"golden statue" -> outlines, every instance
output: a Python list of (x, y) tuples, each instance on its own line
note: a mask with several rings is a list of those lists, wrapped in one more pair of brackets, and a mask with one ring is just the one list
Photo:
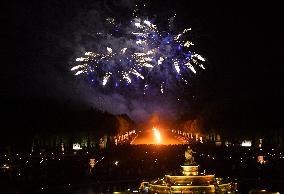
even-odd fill
[(185, 152), (185, 156), (186, 160), (185, 161), (185, 165), (195, 164), (193, 163), (195, 163), (193, 155), (193, 153), (197, 153), (193, 151), (190, 147), (189, 145), (187, 149)]

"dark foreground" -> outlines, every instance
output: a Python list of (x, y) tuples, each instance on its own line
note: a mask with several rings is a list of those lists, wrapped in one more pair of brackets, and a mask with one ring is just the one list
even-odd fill
[[(86, 193), (90, 194), (95, 193), (111, 193), (115, 191), (126, 191), (137, 192), (140, 183), (144, 180), (151, 180), (162, 176), (166, 174), (178, 174), (180, 170), (180, 166), (184, 161), (184, 151), (188, 145), (170, 145), (166, 146), (158, 145), (132, 145), (126, 144), (95, 151), (86, 151), (82, 150), (63, 154), (61, 153), (50, 152), (32, 154), (26, 153), (11, 154), (9, 155), (2, 154), (0, 160), (1, 172), (0, 177), (1, 193)], [(284, 150), (279, 148), (263, 148), (263, 150), (250, 148), (238, 147), (217, 147), (213, 144), (195, 144), (191, 146), (197, 152), (194, 156), (196, 161), (200, 164), (200, 172), (212, 173), (219, 177), (227, 177), (238, 180), (240, 193), (247, 193), (252, 189), (266, 189), (266, 190), (283, 192), (284, 174)], [(259, 155), (263, 155), (266, 163), (261, 165), (257, 160)]]

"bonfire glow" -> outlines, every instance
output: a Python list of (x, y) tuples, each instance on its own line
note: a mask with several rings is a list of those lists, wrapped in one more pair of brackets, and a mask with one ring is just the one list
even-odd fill
[(162, 143), (161, 142), (161, 135), (158, 129), (154, 127), (153, 129), (154, 133), (156, 139), (158, 144)]

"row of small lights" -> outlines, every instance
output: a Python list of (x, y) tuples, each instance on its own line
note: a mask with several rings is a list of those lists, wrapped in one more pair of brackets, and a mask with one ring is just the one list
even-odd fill
[[(214, 156), (210, 156), (208, 153), (207, 157), (209, 158), (213, 158), (211, 159), (215, 160), (215, 157)], [(278, 158), (282, 159), (280, 158), (284, 159), (284, 155), (283, 157), (281, 152), (280, 155), (280, 157)], [(275, 154), (268, 153), (268, 155), (273, 156), (275, 156)], [(45, 158), (41, 158), (43, 159), (39, 162), (42, 163), (44, 159)], [(158, 159), (156, 158), (154, 162), (156, 163)], [(204, 154), (200, 154), (200, 156), (204, 156)], [(10, 161), (10, 158), (6, 159), (9, 161)], [(229, 156), (230, 159), (233, 159), (231, 158), (233, 157)], [(253, 156), (252, 158), (254, 159), (256, 157)], [(19, 159), (21, 160), (23, 158), (20, 157)], [(46, 158), (45, 160), (47, 161), (49, 159)], [(240, 158), (241, 160), (242, 163), (242, 157)], [(62, 159), (58, 158), (59, 161)], [(28, 159), (26, 163), (30, 162), (28, 161)], [(146, 154), (149, 152), (145, 152)], [(153, 153), (155, 153), (154, 151)], [(52, 159), (54, 159), (53, 157)], [(53, 156), (53, 153), (52, 154)]]
[[(210, 156), (208, 153), (207, 157), (209, 158), (211, 157), (214, 161), (215, 157), (214, 156)], [(8, 166), (5, 164), (4, 163), (3, 168), (7, 168), (8, 170), (9, 166)], [(280, 160), (281, 158), (284, 159), (284, 155), (283, 157), (281, 152), (280, 154), (281, 156), (280, 155)], [(40, 162), (41, 164), (44, 160), (44, 157), (43, 159), (42, 157)], [(117, 166), (118, 165), (118, 161), (115, 161), (115, 165)], [(268, 155), (275, 156), (275, 154), (272, 154), (268, 153)], [(158, 161), (157, 157), (154, 161), (156, 163)], [(243, 157), (242, 159), (242, 157), (240, 158), (241, 160), (240, 162), (242, 162)], [(27, 159), (26, 164), (29, 162)], [(203, 154), (199, 155), (201, 156), (205, 155)], [(58, 158), (59, 161), (62, 159)], [(146, 151), (145, 153), (147, 154), (148, 152)], [(15, 154), (18, 156), (19, 156), (19, 154)], [(232, 157), (230, 156), (229, 158), (231, 159)], [(254, 159), (255, 157), (253, 156), (252, 158)], [(19, 159), (21, 160), (22, 158), (20, 157)], [(7, 160), (9, 161), (10, 159), (8, 158)], [(45, 160), (47, 161), (48, 159), (46, 158)], [(51, 153), (52, 155), (54, 154), (52, 153)], [(274, 150), (273, 148), (272, 151)], [(7, 156), (6, 154), (5, 157)], [(86, 153), (88, 153), (87, 151)], [(155, 153), (154, 151), (153, 153)], [(63, 152), (62, 154), (64, 154)], [(41, 156), (41, 153), (40, 154)]]
[[(260, 148), (258, 149), (261, 151), (264, 149)], [(274, 148), (272, 148), (271, 151), (274, 151)], [(90, 152), (86, 151), (86, 155), (87, 154)], [(5, 154), (4, 157), (7, 157), (7, 154)], [(32, 156), (32, 153), (28, 154), (31, 156)], [(250, 151), (252, 149), (249, 148), (248, 150)], [(149, 152), (146, 151), (145, 153), (147, 154)], [(42, 155), (41, 151), (39, 154), (40, 155)], [(54, 155), (53, 151), (51, 154), (52, 155)], [(19, 156), (18, 152), (16, 155), (17, 156)], [(62, 152), (63, 155), (66, 153)], [(281, 151), (280, 154), (282, 154)], [(155, 153), (154, 151), (153, 153)], [(35, 153), (35, 155), (36, 155), (36, 154)]]
[[(35, 156), (38, 154), (34, 154), (34, 155), (31, 153), (30, 152), (29, 156)], [(4, 156), (5, 158), (9, 156), (7, 154), (6, 153)], [(54, 156), (55, 155), (52, 151), (51, 155)], [(89, 152), (87, 151), (84, 153), (89, 154)], [(64, 151), (63, 153), (62, 151), (62, 155), (65, 155)], [(44, 154), (40, 153), (39, 153), (40, 156)], [(77, 152), (73, 152), (75, 156), (76, 153)], [(16, 154), (16, 156), (21, 156), (18, 154)], [(19, 159), (21, 160), (23, 158), (20, 157)], [(47, 155), (48, 155), (48, 154), (47, 153)], [(8, 159), (9, 161), (9, 158)]]

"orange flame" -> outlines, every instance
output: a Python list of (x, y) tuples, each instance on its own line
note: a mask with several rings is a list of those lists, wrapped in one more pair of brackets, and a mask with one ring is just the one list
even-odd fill
[(161, 135), (158, 129), (154, 127), (153, 129), (154, 133), (156, 139), (158, 144), (162, 143), (161, 142)]

